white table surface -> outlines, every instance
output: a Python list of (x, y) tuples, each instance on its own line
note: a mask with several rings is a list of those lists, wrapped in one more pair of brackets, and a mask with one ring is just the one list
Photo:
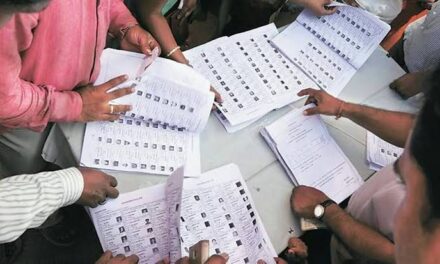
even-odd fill
[[(248, 127), (233, 134), (228, 134), (221, 124), (212, 114), (206, 128), (201, 135), (201, 157), (202, 171), (207, 171), (229, 163), (236, 163), (240, 168), (241, 172), (247, 183), (265, 227), (277, 252), (281, 252), (286, 247), (290, 228), (298, 230), (296, 225), (297, 221), (290, 210), (289, 199), (293, 185), (277, 160), (260, 135), (259, 130), (264, 126), (274, 121), (294, 107), (299, 107), (303, 105), (304, 99), (291, 105), (270, 113)], [(384, 49), (378, 48), (345, 88), (339, 97), (350, 102), (361, 103), (369, 103), (377, 107), (386, 107), (396, 110), (413, 111), (413, 107), (390, 92), (388, 87), (389, 83), (405, 73), (391, 58), (387, 57)], [(346, 119), (335, 120), (331, 117), (324, 117), (324, 121), (328, 124), (329, 131), (365, 180), (375, 172), (368, 168), (366, 161), (365, 150), (366, 130)], [(51, 135), (50, 144), (46, 144), (42, 155), (48, 160), (64, 166), (72, 166), (72, 161), (78, 164), (84, 132), (84, 124), (61, 124), (56, 127)], [(164, 182), (167, 178), (163, 176), (110, 171), (118, 180), (118, 187), (121, 193), (127, 192)], [(66, 150), (66, 146), (70, 147), (72, 153)]]

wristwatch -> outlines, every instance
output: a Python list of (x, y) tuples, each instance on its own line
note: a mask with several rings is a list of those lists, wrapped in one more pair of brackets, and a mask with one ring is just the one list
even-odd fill
[(314, 211), (314, 216), (319, 220), (321, 220), (324, 215), (325, 211), (326, 208), (332, 204), (335, 204), (334, 200), (328, 199), (323, 202), (315, 206)]

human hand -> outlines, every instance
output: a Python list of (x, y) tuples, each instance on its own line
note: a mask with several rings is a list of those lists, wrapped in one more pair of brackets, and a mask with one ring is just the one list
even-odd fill
[(114, 257), (113, 256), (111, 252), (112, 251), (106, 251), (96, 262), (95, 264), (134, 264), (138, 263), (139, 259), (136, 255), (133, 255), (126, 257), (124, 255), (120, 254)]
[(341, 113), (341, 108), (344, 102), (341, 100), (332, 96), (326, 92), (322, 90), (317, 90), (309, 88), (300, 91), (297, 95), (300, 96), (309, 96), (306, 101), (305, 105), (312, 103), (316, 104), (316, 107), (308, 108), (310, 109), (305, 110), (304, 115), (314, 115), (316, 114), (333, 115), (335, 116)]
[(407, 99), (417, 94), (423, 90), (424, 82), (426, 80), (427, 74), (424, 72), (415, 72), (413, 73), (407, 73), (395, 80), (389, 85), (390, 89), (394, 90), (396, 93), (404, 99)]
[(305, 243), (300, 239), (296, 237), (291, 237), (288, 242), (288, 246), (287, 255), (289, 255), (293, 256), (299, 261), (307, 259), (308, 255), (308, 249)]
[(290, 0), (290, 1), (301, 5), (308, 9), (310, 9), (315, 15), (320, 16), (326, 15), (330, 15), (336, 12), (336, 7), (328, 7), (327, 5), (331, 4), (333, 0)]
[(121, 49), (125, 50), (142, 53), (148, 56), (152, 56), (152, 49), (158, 48), (160, 55), (160, 47), (158, 43), (151, 34), (138, 25), (129, 28), (125, 35), (121, 41)]
[(114, 177), (97, 170), (86, 168), (79, 168), (79, 169), (83, 176), (84, 182), (84, 188), (80, 198), (77, 202), (82, 205), (89, 206), (93, 208), (106, 201), (106, 197), (115, 198), (119, 195), (119, 191), (115, 188), (117, 185), (117, 181)]
[(223, 100), (220, 93), (218, 92), (217, 91), (214, 87), (211, 86), (210, 89), (210, 91), (214, 93), (215, 97), (215, 101), (219, 103), (223, 103)]
[[(203, 264), (226, 264), (229, 258), (229, 257), (227, 254), (223, 253), (219, 255), (213, 255)], [(189, 258), (190, 257), (183, 257), (176, 262), (176, 264), (188, 264), (192, 263)], [(171, 263), (168, 258), (165, 259), (157, 263), (158, 264), (169, 264)]]
[[(285, 260), (281, 258), (275, 257), (274, 259), (276, 264), (288, 264)], [(257, 261), (257, 264), (268, 264), (265, 261), (260, 259), (260, 260)]]
[(81, 88), (77, 91), (81, 96), (83, 104), (80, 116), (76, 121), (80, 122), (101, 121), (106, 120), (104, 121), (118, 120), (120, 112), (127, 112), (133, 108), (129, 105), (109, 105), (110, 101), (135, 92), (133, 87), (118, 89), (109, 93), (109, 90), (126, 81), (128, 77), (124, 75), (112, 79), (107, 82), (97, 86), (89, 85)]
[(291, 203), (291, 208), (295, 213), (301, 217), (311, 219), (315, 218), (314, 214), (314, 210), (315, 206), (323, 202), (329, 198), (321, 191), (311, 187), (303, 186), (298, 186), (293, 189), (290, 201)]
[(177, 14), (177, 19), (181, 21), (185, 20), (188, 16), (189, 17), (196, 8), (197, 6), (197, 0), (185, 0), (182, 8), (180, 9), (179, 10)]
[(431, 10), (432, 6), (437, 0), (418, 0), (418, 4), (423, 8), (426, 9)]

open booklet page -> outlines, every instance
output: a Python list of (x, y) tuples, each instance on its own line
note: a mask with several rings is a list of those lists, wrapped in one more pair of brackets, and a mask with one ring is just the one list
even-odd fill
[[(117, 99), (112, 102), (114, 104), (128, 104), (134, 106), (130, 112), (124, 113), (125, 116), (148, 121), (195, 132), (201, 132), (205, 126), (214, 100), (214, 95), (210, 90), (210, 84), (208, 80), (188, 66), (166, 59), (158, 58), (142, 72), (138, 68), (143, 66), (143, 58), (126, 51), (106, 49), (102, 56), (102, 69), (98, 78), (97, 83), (98, 84), (123, 74), (127, 74), (132, 78), (117, 87), (134, 87), (136, 91), (132, 94)], [(127, 64), (127, 59), (132, 65), (127, 68), (121, 68)]]
[(124, 118), (114, 122), (95, 122), (87, 124), (82, 149), (80, 163), (82, 166), (105, 169), (167, 175), (169, 175), (179, 167), (186, 164), (185, 171), (185, 176), (195, 176), (200, 174), (200, 148), (199, 135), (192, 133), (169, 128), (139, 120)]
[(300, 90), (311, 86), (313, 82), (299, 69), (268, 42), (279, 33), (274, 24), (270, 24), (247, 32), (228, 37), (220, 38), (185, 52), (185, 56), (189, 59), (194, 68), (207, 77), (222, 96), (224, 102), (217, 106), (231, 126), (239, 125), (259, 118), (273, 109), (279, 108), (289, 103), (299, 99), (296, 94)]
[(273, 257), (277, 255), (265, 230), (245, 182), (237, 166), (232, 164), (204, 173), (198, 180), (186, 179), (184, 183), (184, 190), (182, 198), (181, 225), (182, 247), (183, 255), (188, 255), (188, 248), (200, 240), (210, 240), (210, 254), (229, 253), (229, 263), (256, 263), (260, 258), (267, 263), (274, 263)]
[[(210, 240), (210, 254), (226, 252), (230, 257), (228, 263), (256, 263), (260, 258), (269, 264), (274, 262), (273, 258), (277, 255), (269, 239), (244, 181), (237, 166), (232, 164), (208, 172), (200, 176), (199, 180), (185, 179), (183, 183), (183, 191), (180, 183), (183, 176), (182, 170), (178, 170), (170, 176), (166, 185), (159, 185), (120, 195), (116, 200), (109, 200), (106, 204), (94, 209), (90, 209), (91, 216), (104, 250), (110, 250), (115, 254), (137, 254), (140, 258), (140, 263), (155, 263), (169, 254), (173, 263), (181, 256), (188, 256), (189, 248), (201, 240)], [(175, 236), (180, 232), (181, 237)]]
[(140, 263), (156, 263), (162, 260), (166, 257), (170, 257), (174, 262), (181, 256), (180, 252), (179, 235), (179, 224), (180, 208), (183, 178), (183, 169), (178, 169), (173, 175), (169, 177), (166, 184), (157, 185), (146, 189), (141, 189), (133, 192), (122, 194), (116, 199), (112, 200), (108, 200), (106, 204), (89, 210), (93, 222), (102, 246), (104, 250), (110, 250), (115, 255), (120, 254), (129, 255), (134, 254), (138, 255), (140, 259)]
[(369, 162), (370, 168), (377, 171), (390, 164), (391, 164), (399, 158), (403, 152), (403, 148), (397, 147), (381, 139), (372, 133), (367, 131), (367, 161)]
[(331, 94), (337, 96), (347, 84), (358, 69), (364, 64), (386, 35), (391, 27), (367, 12), (361, 9), (345, 5), (338, 5), (336, 13), (328, 16), (317, 17), (309, 10), (304, 10), (293, 23), (277, 36), (272, 41), (276, 47), (299, 67), (322, 88)]
[(300, 109), (295, 109), (262, 130), (262, 134), (270, 147), (277, 155), (292, 180), (296, 184), (310, 186), (321, 190), (337, 203), (341, 202), (349, 196), (363, 184), (362, 178), (349, 160), (331, 136), (328, 131), (324, 123), (318, 115), (312, 116), (303, 116), (304, 109), (312, 106), (308, 105)]
[(129, 75), (129, 80), (117, 88), (135, 85), (136, 93), (114, 100), (113, 104), (128, 104), (133, 105), (133, 110), (116, 122), (97, 122), (87, 123), (81, 157), (81, 165), (98, 168), (169, 175), (178, 167), (185, 165), (187, 177), (200, 174), (200, 151), (198, 134), (205, 126), (209, 117), (214, 95), (209, 90), (210, 86), (208, 81), (190, 68), (168, 60), (158, 58), (145, 70), (144, 55), (125, 51), (106, 49), (103, 54), (101, 71), (96, 84), (100, 84), (114, 77), (125, 74)]

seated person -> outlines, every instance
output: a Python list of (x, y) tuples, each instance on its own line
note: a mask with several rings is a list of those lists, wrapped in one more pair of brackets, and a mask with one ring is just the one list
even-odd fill
[[(163, 51), (163, 55), (171, 59), (184, 64), (188, 64), (189, 63), (183, 54), (181, 48), (187, 47), (189, 33), (188, 28), (189, 19), (194, 10), (196, 9), (198, 2), (197, 0), (153, 0), (148, 1), (138, 0), (129, 0), (127, 5), (132, 7), (131, 9), (136, 11), (137, 16), (143, 24), (152, 34), (157, 40)], [(178, 9), (177, 8), (181, 1), (183, 1), (182, 8)]]
[(403, 98), (409, 98), (423, 91), (425, 81), (434, 69), (432, 68), (440, 62), (440, 44), (437, 37), (440, 33), (440, 3), (431, 0), (424, 2), (431, 3), (432, 7), (428, 14), (410, 24), (406, 30), (403, 39), (396, 44), (390, 51), (390, 55), (405, 69), (409, 72), (396, 80), (390, 84), (390, 88), (394, 90)]
[[(119, 113), (129, 110), (130, 106), (115, 106), (108, 104), (111, 100), (133, 92), (132, 88), (125, 88), (107, 94), (108, 90), (124, 81), (126, 77), (122, 76), (97, 87), (91, 85), (96, 79), (100, 69), (100, 56), (105, 46), (107, 32), (120, 39), (122, 48), (147, 54), (158, 45), (154, 38), (139, 26), (121, 0), (81, 1), (49, 0), (43, 1), (19, 0), (21, 1), (0, 1), (2, 12), (12, 9), (20, 11), (23, 5), (37, 2), (46, 3), (47, 7), (42, 11), (30, 14), (21, 13), (12, 15), (11, 20), (0, 29), (0, 59), (2, 63), (0, 67), (0, 125), (11, 130), (0, 135), (0, 177), (26, 173), (36, 173), (44, 170), (46, 164), (41, 156), (42, 148), (50, 130), (50, 122), (85, 122), (99, 120), (114, 120), (119, 117)], [(4, 2), (10, 3), (11, 8), (3, 9)]]
[[(418, 116), (413, 129), (406, 142), (404, 151), (401, 157), (395, 162), (390, 170), (396, 177), (390, 178), (389, 183), (376, 184), (375, 188), (371, 188), (368, 181), (360, 190), (361, 194), (354, 193), (346, 212), (334, 203), (328, 202), (320, 219), (334, 232), (334, 238), (340, 242), (339, 246), (346, 250), (334, 250), (333, 263), (343, 263), (339, 257), (350, 255), (355, 256), (355, 263), (365, 263), (358, 260), (375, 261), (382, 263), (437, 263), (440, 258), (440, 197), (437, 193), (440, 184), (438, 159), (440, 147), (440, 67), (435, 70), (431, 78), (425, 102)], [(298, 215), (308, 218), (314, 217), (314, 208), (328, 199), (326, 195), (320, 191), (309, 187), (301, 186), (293, 190), (291, 202), (292, 208)], [(328, 114), (340, 112), (331, 101), (335, 102), (330, 96), (314, 94), (320, 106), (312, 112)], [(359, 110), (361, 106), (350, 106), (342, 110), (343, 115), (353, 117), (355, 107)], [(391, 234), (387, 234), (383, 228), (388, 221)], [(365, 188), (370, 189), (372, 196), (362, 193)], [(372, 180), (379, 180), (380, 175), (376, 175)], [(362, 119), (358, 111), (358, 121)], [(371, 114), (371, 110), (363, 108)], [(400, 186), (395, 188), (391, 185)]]
[[(343, 263), (344, 260), (353, 258), (357, 261), (366, 259), (386, 263), (394, 263), (394, 217), (405, 195), (405, 187), (398, 181), (392, 166), (387, 166), (370, 179), (353, 194), (345, 211), (330, 201), (324, 204), (329, 207), (322, 219), (334, 234), (332, 241), (332, 253), (333, 263)], [(395, 112), (377, 109), (371, 107), (344, 102), (322, 91), (307, 89), (300, 92), (299, 96), (308, 95), (307, 103), (316, 103), (316, 107), (305, 110), (305, 115), (322, 114), (348, 118), (385, 140), (395, 145), (403, 147), (413, 126), (415, 117), (411, 114)], [(302, 186), (294, 188), (291, 200), (293, 210), (300, 216), (308, 218), (314, 218), (313, 210), (315, 206), (327, 200), (326, 195), (313, 188)], [(433, 88), (438, 88), (436, 83)]]

